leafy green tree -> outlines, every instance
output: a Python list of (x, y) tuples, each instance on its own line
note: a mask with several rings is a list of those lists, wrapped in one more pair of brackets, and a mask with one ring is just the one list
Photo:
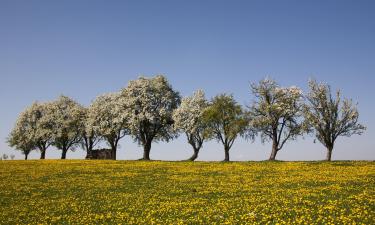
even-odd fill
[(212, 134), (214, 139), (223, 144), (224, 148), (225, 157), (224, 161), (230, 161), (229, 152), (234, 142), (238, 136), (246, 136), (248, 129), (248, 119), (245, 112), (242, 108), (234, 99), (232, 95), (222, 94), (216, 96), (212, 99), (210, 104), (208, 108), (204, 111), (204, 117), (205, 123), (207, 123)]
[(308, 124), (315, 132), (316, 137), (327, 149), (326, 161), (331, 161), (332, 153), (336, 139), (340, 136), (344, 136), (349, 137), (354, 134), (360, 135), (365, 131), (366, 127), (358, 123), (359, 114), (356, 106), (352, 104), (352, 100), (344, 99), (342, 102), (340, 90), (337, 90), (335, 98), (332, 94), (330, 85), (322, 83), (318, 83), (314, 80), (309, 81), (309, 82), (309, 88), (310, 90), (306, 97), (307, 101), (304, 107), (304, 115)]
[(251, 106), (250, 112), (252, 119), (250, 123), (251, 127), (257, 130), (261, 135), (262, 142), (272, 140), (272, 151), (269, 160), (275, 160), (277, 154), (288, 140), (293, 140), (307, 131), (306, 126), (302, 119), (302, 105), (303, 107), (302, 91), (296, 87), (282, 88), (273, 79), (265, 79), (256, 84), (252, 84), (251, 89), (256, 99)]

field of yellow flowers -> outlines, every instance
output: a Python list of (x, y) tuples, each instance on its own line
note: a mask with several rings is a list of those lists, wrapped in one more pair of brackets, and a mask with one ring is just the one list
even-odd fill
[(57, 160), (36, 161), (0, 161), (0, 224), (89, 224), (93, 223), (104, 224), (110, 223), (123, 224), (286, 224), (294, 223), (305, 224), (375, 224), (375, 162), (244, 162), (223, 163), (205, 162), (111, 161)]

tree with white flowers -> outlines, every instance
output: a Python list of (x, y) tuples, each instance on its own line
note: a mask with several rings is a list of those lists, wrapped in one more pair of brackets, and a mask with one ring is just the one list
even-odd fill
[(48, 114), (49, 110), (48, 109), (51, 105), (51, 103), (44, 103), (34, 102), (31, 106), (25, 109), (19, 116), (13, 129), (9, 135), (8, 140), (9, 145), (19, 150), (24, 154), (26, 160), (31, 150), (38, 149), (41, 153), (40, 159), (45, 159), (45, 154), (47, 149), (52, 143), (52, 120)]
[(85, 107), (84, 109), (83, 107), (84, 115), (84, 120), (81, 121), (81, 126), (83, 127), (81, 135), (82, 137), (81, 141), (81, 145), (84, 150), (86, 150), (87, 155), (90, 155), (94, 147), (101, 141), (101, 137), (99, 136), (98, 132), (95, 131), (90, 121), (88, 120), (90, 119), (89, 116), (90, 108)]
[(210, 134), (208, 129), (209, 127), (205, 120), (203, 116), (205, 111), (209, 105), (207, 100), (205, 98), (205, 93), (201, 90), (197, 90), (192, 96), (186, 97), (182, 99), (181, 104), (178, 109), (175, 110), (173, 114), (174, 126), (177, 130), (185, 133), (187, 137), (188, 142), (193, 148), (194, 154), (188, 159), (193, 162), (198, 156), (198, 154), (202, 146), (204, 141), (209, 138)]
[(32, 143), (34, 142), (26, 142), (25, 140), (21, 141), (17, 140), (17, 138), (21, 136), (16, 136), (19, 135), (14, 132), (11, 132), (8, 142), (11, 147), (15, 147), (17, 151), (18, 150), (24, 155), (24, 159), (27, 160), (30, 153), (32, 151), (38, 148)]
[(54, 101), (48, 109), (49, 113), (47, 114), (53, 122), (52, 132), (53, 142), (54, 146), (62, 151), (61, 159), (66, 159), (66, 155), (68, 150), (74, 150), (74, 147), (80, 143), (82, 130), (83, 129), (82, 122), (85, 117), (84, 112), (84, 108), (79, 104), (72, 99), (66, 96), (61, 96), (56, 100)]
[[(24, 155), (26, 161), (28, 158), (28, 156), (31, 151), (37, 149), (37, 147), (34, 139), (31, 135), (36, 132), (34, 123), (31, 122), (31, 118), (29, 118), (29, 113), (32, 107), (35, 107), (37, 103), (34, 103), (31, 107), (22, 112), (18, 118), (14, 127), (8, 137), (7, 141), (10, 147), (15, 147), (15, 149), (21, 151)], [(34, 128), (31, 126), (34, 125)]]
[(10, 147), (15, 147), (15, 149), (21, 151), (25, 158), (23, 159), (27, 160), (28, 158), (29, 153), (37, 148), (35, 144), (34, 140), (29, 140), (27, 136), (28, 134), (26, 131), (25, 133), (26, 127), (21, 124), (19, 124), (19, 120), (18, 120), (16, 125), (11, 132), (9, 136), (7, 141)]
[(235, 140), (240, 136), (249, 137), (248, 121), (248, 118), (245, 112), (239, 104), (235, 100), (232, 95), (222, 94), (213, 98), (208, 108), (204, 111), (204, 115), (203, 115), (205, 123), (207, 123), (209, 127), (209, 131), (212, 135), (212, 137), (223, 144), (225, 156), (224, 161), (230, 161), (229, 152), (233, 145)]
[(308, 124), (315, 132), (316, 137), (327, 149), (326, 161), (331, 161), (332, 153), (336, 139), (340, 136), (344, 136), (349, 137), (354, 134), (360, 135), (365, 131), (366, 127), (362, 125), (358, 122), (359, 114), (357, 108), (353, 103), (352, 100), (347, 99), (341, 100), (341, 95), (340, 90), (337, 91), (335, 97), (332, 95), (331, 88), (329, 85), (323, 83), (319, 83), (312, 79), (309, 83), (309, 88), (310, 90), (306, 97), (307, 101), (304, 108), (304, 115)]
[(150, 160), (150, 154), (152, 142), (159, 141), (168, 141), (176, 137), (177, 134), (173, 128), (172, 112), (177, 108), (180, 103), (180, 97), (178, 92), (173, 89), (166, 78), (161, 75), (149, 78), (141, 77), (139, 79), (130, 81), (127, 87), (122, 90), (122, 95), (127, 101), (127, 107), (129, 118), (129, 127), (131, 134), (139, 144), (143, 145), (143, 160)]
[(117, 149), (120, 139), (129, 134), (128, 123), (129, 118), (128, 113), (126, 106), (127, 99), (122, 96), (120, 92), (115, 92), (98, 96), (89, 107), (87, 115), (87, 121), (85, 125), (85, 133), (94, 136), (99, 136), (103, 138), (112, 149), (112, 159), (116, 160), (117, 153)]
[(275, 160), (277, 154), (288, 140), (293, 140), (307, 131), (306, 126), (302, 118), (302, 105), (303, 107), (302, 91), (296, 87), (290, 87), (286, 88), (280, 87), (273, 79), (265, 79), (256, 84), (252, 84), (251, 89), (256, 99), (251, 106), (250, 112), (252, 119), (250, 123), (250, 126), (257, 130), (261, 135), (262, 142), (272, 140), (272, 151), (269, 160)]

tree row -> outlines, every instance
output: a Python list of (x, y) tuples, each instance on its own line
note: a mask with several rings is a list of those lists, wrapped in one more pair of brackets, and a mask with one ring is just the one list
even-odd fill
[(232, 95), (226, 94), (220, 94), (207, 101), (203, 90), (198, 90), (191, 96), (181, 98), (180, 94), (172, 88), (165, 76), (160, 75), (150, 78), (143, 77), (130, 81), (127, 86), (117, 92), (100, 95), (93, 101), (89, 107), (85, 107), (68, 97), (60, 96), (57, 100), (48, 102), (35, 102), (20, 114), (13, 129), (9, 135), (8, 140), (9, 145), (22, 152), (26, 159), (31, 151), (38, 150), (41, 154), (40, 158), (44, 159), (47, 150), (51, 145), (62, 151), (61, 159), (65, 159), (68, 151), (81, 147), (90, 154), (98, 143), (104, 142), (111, 148), (112, 158), (116, 159), (117, 150), (120, 139), (127, 135), (131, 136), (136, 142), (143, 147), (143, 160), (150, 160), (150, 154), (152, 143), (162, 141), (168, 142), (184, 133), (193, 150), (193, 154), (188, 160), (195, 161), (205, 141), (214, 139), (223, 145), (224, 155), (224, 161), (230, 161), (230, 150), (238, 136), (252, 141), (259, 136), (263, 142), (272, 142), (271, 154), (268, 160), (275, 160), (278, 152), (283, 148), (286, 143), (306, 134), (312, 134), (327, 148), (327, 155), (326, 160), (330, 161), (336, 139), (340, 136), (350, 136), (354, 134), (362, 134), (366, 128), (358, 122), (359, 113), (355, 104), (349, 99), (342, 99), (340, 91), (333, 93), (329, 85), (313, 80), (309, 81), (309, 92), (304, 95), (299, 87), (282, 87), (275, 81), (267, 78), (256, 83), (251, 84), (250, 91), (255, 99), (250, 106), (244, 107), (237, 103)]

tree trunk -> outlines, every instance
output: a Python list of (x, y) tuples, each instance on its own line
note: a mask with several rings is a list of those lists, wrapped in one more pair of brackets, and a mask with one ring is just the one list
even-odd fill
[(275, 160), (276, 158), (277, 153), (278, 149), (277, 140), (274, 139), (273, 142), (272, 147), (272, 151), (270, 156), (269, 159), (271, 161)]
[(276, 159), (277, 152), (277, 148), (273, 147), (272, 146), (272, 150), (269, 160), (272, 161)]
[(28, 158), (28, 154), (29, 153), (25, 154), (25, 160), (29, 159)]
[(194, 152), (192, 156), (188, 159), (188, 161), (192, 161), (196, 160), (198, 156), (199, 150), (198, 148), (194, 148)]
[(225, 152), (225, 157), (224, 162), (229, 162), (230, 161), (229, 152), (229, 148), (227, 147), (226, 146), (224, 150)]
[(112, 159), (115, 160), (116, 160), (117, 156), (117, 148), (115, 147), (113, 148), (112, 149)]
[(150, 160), (150, 153), (151, 147), (151, 143), (152, 142), (148, 141), (144, 144), (143, 149), (144, 147), (144, 151), (143, 158), (141, 159), (146, 160)]
[(112, 141), (114, 142), (109, 142), (111, 147), (111, 158), (112, 160), (116, 160), (117, 150), (117, 143), (119, 143), (115, 140)]
[(85, 159), (89, 159), (88, 158), (91, 154), (91, 150), (87, 150), (87, 151)]
[(85, 141), (86, 155), (85, 159), (88, 159), (89, 156), (91, 156), (93, 147), (92, 139), (90, 138), (86, 138), (84, 139)]
[(62, 149), (62, 154), (61, 159), (66, 159), (67, 149)]
[(333, 147), (327, 147), (327, 150), (326, 161), (331, 161)]
[(41, 159), (45, 159), (46, 149), (42, 149), (41, 152), (40, 160)]

